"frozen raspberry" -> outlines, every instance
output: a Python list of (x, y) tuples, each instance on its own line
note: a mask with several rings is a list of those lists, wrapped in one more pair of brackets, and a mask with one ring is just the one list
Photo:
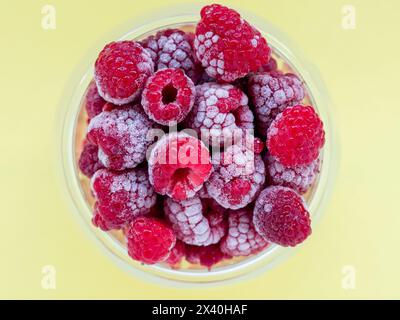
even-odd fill
[(97, 115), (102, 112), (103, 106), (105, 105), (106, 101), (99, 95), (96, 84), (95, 82), (91, 82), (87, 90), (87, 92), (85, 98), (85, 106), (86, 110), (89, 120), (96, 116)]
[(92, 220), (93, 225), (99, 228), (104, 231), (108, 231), (114, 228), (113, 224), (104, 219), (98, 211), (97, 205), (95, 205)]
[(261, 139), (257, 138), (255, 138), (254, 141), (254, 151), (256, 154), (260, 154), (264, 150), (265, 144)]
[(173, 233), (172, 229), (160, 220), (150, 217), (139, 217), (130, 223), (126, 234), (128, 251), (129, 256), (133, 259), (148, 264), (154, 264), (158, 262), (165, 261), (168, 257), (172, 249), (175, 245), (176, 241), (175, 235)]
[(140, 106), (129, 107), (119, 108), (108, 111), (104, 111), (91, 120), (88, 127), (88, 139), (94, 144), (98, 145), (99, 149), (99, 158), (102, 164), (106, 167), (113, 170), (122, 170), (136, 167), (140, 163), (145, 159), (146, 151), (151, 142), (148, 134), (154, 123), (146, 117)]
[(230, 146), (222, 153), (213, 157), (214, 171), (206, 183), (206, 187), (209, 195), (219, 203), (222, 207), (236, 210), (244, 207), (254, 200), (258, 193), (261, 189), (265, 181), (265, 167), (260, 155), (257, 155), (243, 144)]
[(298, 104), (304, 97), (304, 89), (300, 80), (294, 74), (282, 74), (278, 72), (273, 72), (271, 73), (261, 73), (253, 75), (250, 78), (248, 87), (249, 89), (249, 97), (254, 107), (256, 122), (256, 129), (261, 137), (266, 138), (267, 134), (267, 130), (276, 116), (286, 108)]
[(140, 42), (140, 43), (148, 52), (151, 56), (157, 70), (168, 68), (181, 68), (189, 78), (191, 78), (194, 83), (197, 83), (203, 73), (203, 69), (200, 63), (196, 61), (192, 47), (194, 36), (192, 33), (186, 33), (180, 30), (174, 29), (169, 29), (158, 32), (155, 36), (151, 36)]
[(274, 58), (271, 57), (268, 62), (268, 63), (262, 66), (258, 71), (259, 72), (271, 72), (276, 71), (278, 67), (277, 62)]
[(225, 210), (210, 200), (202, 200), (196, 196), (179, 202), (168, 197), (165, 201), (165, 213), (172, 225), (178, 239), (188, 244), (200, 246), (205, 246), (216, 243), (225, 235), (226, 229), (226, 222), (224, 219)]
[(207, 246), (200, 246), (186, 245), (186, 260), (193, 264), (199, 264), (208, 268), (209, 269), (218, 263), (225, 259), (231, 258), (221, 251), (219, 243)]
[(252, 131), (254, 118), (252, 113), (247, 105), (248, 101), (247, 96), (239, 89), (229, 84), (206, 83), (201, 85), (196, 86), (196, 99), (194, 107), (186, 120), (186, 126), (196, 131), (197, 135), (201, 137), (201, 140), (214, 146), (220, 146), (231, 142), (235, 134), (245, 131)]
[(276, 185), (288, 187), (293, 189), (297, 192), (301, 194), (306, 193), (315, 180), (316, 177), (320, 170), (320, 162), (319, 158), (307, 165), (300, 165), (292, 167), (288, 167), (281, 164), (275, 157), (271, 156), (267, 156), (266, 158), (267, 178), (270, 185)]
[(144, 110), (149, 117), (156, 122), (163, 125), (174, 125), (180, 122), (185, 118), (192, 108), (195, 100), (195, 87), (192, 81), (184, 73), (181, 69), (164, 69), (156, 72), (153, 76), (149, 77), (142, 95), (142, 105)]
[(311, 233), (311, 220), (305, 204), (302, 198), (293, 190), (287, 187), (275, 186), (266, 188), (262, 191), (257, 199), (255, 204), (253, 220), (255, 228), (260, 235), (266, 240), (284, 246), (295, 246), (305, 240)]
[(202, 199), (212, 199), (210, 195), (209, 195), (207, 190), (204, 184), (203, 187), (197, 192), (197, 196)]
[(246, 21), (241, 18), (240, 14), (229, 8), (216, 4), (205, 6), (201, 11), (201, 19), (196, 28), (194, 44), (195, 52), (197, 57), (210, 76), (222, 81), (231, 82), (239, 78), (244, 76), (250, 72), (254, 72), (267, 63), (270, 56), (270, 50), (265, 39), (259, 32)]
[(91, 181), (92, 185), (92, 189), (96, 202), (96, 210), (107, 225), (111, 228), (119, 228), (137, 216), (147, 214), (156, 201), (156, 195), (148, 180), (148, 176), (146, 170), (139, 168), (128, 171), (120, 172), (115, 172), (104, 169), (98, 170), (93, 176)]
[(221, 251), (232, 256), (247, 256), (251, 254), (256, 253), (265, 248), (268, 244), (255, 230), (253, 223), (253, 217), (252, 208), (247, 207), (236, 211), (230, 211), (228, 220), (229, 226), (228, 233), (221, 242)]
[(176, 200), (183, 200), (188, 198), (194, 196), (197, 191), (200, 190), (204, 182), (209, 178), (212, 168), (209, 151), (201, 141), (187, 134), (181, 132), (179, 133), (172, 133), (164, 136), (157, 142), (152, 150), (148, 161), (150, 181), (154, 187), (155, 191), (163, 195), (167, 195)]
[(275, 119), (268, 130), (267, 146), (269, 151), (272, 156), (276, 157), (279, 162), (286, 166), (290, 166), (305, 165), (309, 164), (318, 158), (320, 149), (323, 147), (325, 140), (325, 134), (322, 121), (311, 106), (303, 106), (300, 105), (287, 108), (280, 114)]
[(178, 240), (177, 240), (175, 245), (172, 249), (166, 261), (170, 266), (177, 266), (182, 260), (184, 256), (185, 258), (185, 244), (182, 242)]
[(98, 170), (104, 167), (101, 163), (98, 158), (98, 148), (97, 146), (92, 144), (85, 141), (82, 153), (81, 152), (78, 164), (80, 169), (83, 174), (90, 178)]
[(99, 93), (106, 101), (119, 105), (126, 104), (132, 101), (139, 96), (145, 84), (146, 80), (154, 71), (154, 64), (148, 52), (141, 46), (133, 41), (121, 41), (108, 44), (100, 53), (95, 64), (95, 79)]

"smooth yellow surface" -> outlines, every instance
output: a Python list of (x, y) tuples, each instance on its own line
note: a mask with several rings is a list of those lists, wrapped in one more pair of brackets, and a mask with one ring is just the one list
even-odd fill
[[(0, 7), (0, 111), (1, 154), (0, 159), (0, 298), (249, 298), (400, 298), (400, 173), (400, 147), (399, 58), (400, 2), (396, 0), (349, 0), (301, 0), (223, 1), (237, 8), (243, 6), (270, 21), (285, 32), (320, 70), (335, 103), (334, 120), (340, 140), (340, 163), (335, 188), (323, 220), (307, 243), (291, 258), (272, 270), (260, 276), (233, 284), (199, 288), (178, 288), (163, 286), (133, 277), (121, 270), (90, 241), (69, 210), (60, 191), (55, 162), (56, 138), (55, 117), (62, 93), (73, 69), (92, 45), (120, 24), (164, 6), (181, 2), (173, 0), (143, 1), (130, 0), (96, 1), (58, 0), (46, 1), (0, 0)], [(56, 6), (57, 29), (44, 31), (41, 27), (41, 8), (48, 3)], [(57, 273), (56, 290), (44, 290), (41, 285), (43, 265), (54, 265)], [(356, 10), (356, 30), (344, 30), (341, 25), (343, 4), (352, 4)], [(352, 265), (356, 272), (356, 287), (351, 291), (342, 288), (342, 267)]]

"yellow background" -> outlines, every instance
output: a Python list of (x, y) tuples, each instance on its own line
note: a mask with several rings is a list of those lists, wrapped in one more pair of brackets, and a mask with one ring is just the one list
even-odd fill
[[(320, 70), (332, 96), (335, 106), (334, 119), (340, 140), (340, 165), (335, 187), (325, 216), (309, 241), (291, 258), (272, 270), (258, 277), (232, 284), (203, 288), (177, 288), (163, 286), (133, 277), (122, 271), (91, 242), (68, 209), (60, 190), (54, 158), (56, 143), (55, 117), (62, 93), (74, 68), (86, 53), (102, 36), (122, 23), (149, 13), (160, 6), (181, 2), (176, 0), (108, 1), (51, 0), (47, 1), (0, 0), (0, 142), (0, 298), (263, 298), (400, 298), (400, 243), (399, 128), (400, 120), (399, 85), (400, 47), (398, 33), (400, 26), (400, 2), (396, 0), (301, 0), (220, 1), (239, 8), (243, 6), (268, 20), (285, 32)], [(48, 3), (54, 5), (57, 13), (57, 29), (46, 31), (41, 28), (41, 7)], [(43, 265), (55, 265), (57, 273), (57, 290), (43, 290), (41, 285)], [(346, 31), (341, 26), (343, 4), (352, 4), (356, 10), (356, 29)], [(357, 273), (355, 290), (342, 289), (342, 267), (352, 265)]]

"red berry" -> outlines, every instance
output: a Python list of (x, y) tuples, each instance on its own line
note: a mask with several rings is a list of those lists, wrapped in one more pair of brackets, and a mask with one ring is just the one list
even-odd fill
[(263, 65), (258, 71), (259, 72), (272, 72), (277, 70), (278, 68), (277, 61), (273, 58), (271, 56), (267, 64)]
[(306, 193), (315, 180), (316, 176), (320, 171), (320, 162), (319, 158), (307, 165), (301, 165), (290, 167), (285, 166), (280, 163), (277, 159), (271, 156), (267, 156), (266, 161), (267, 175), (269, 184), (274, 185), (285, 186), (293, 189), (300, 194)]
[(177, 240), (175, 245), (172, 249), (169, 256), (166, 261), (169, 265), (173, 267), (178, 265), (182, 260), (185, 255), (185, 244), (181, 241)]
[(201, 140), (214, 146), (221, 146), (227, 143), (232, 144), (233, 137), (237, 134), (253, 130), (253, 114), (247, 105), (248, 101), (247, 96), (239, 89), (229, 84), (205, 83), (205, 84), (196, 86), (196, 99), (194, 107), (186, 120), (186, 126), (196, 131)]
[(325, 140), (325, 135), (322, 121), (311, 106), (303, 106), (300, 105), (287, 108), (280, 114), (275, 119), (268, 130), (267, 146), (269, 151), (272, 156), (276, 157), (279, 162), (286, 166), (292, 166), (305, 165), (309, 164), (318, 158), (320, 149), (323, 147)]
[(89, 120), (91, 119), (97, 115), (102, 112), (103, 106), (105, 105), (106, 101), (99, 95), (96, 84), (95, 82), (91, 82), (87, 90), (87, 92), (85, 98), (85, 106)]
[(201, 19), (196, 28), (196, 33), (194, 43), (195, 52), (197, 57), (210, 76), (219, 80), (230, 82), (242, 77), (250, 72), (254, 72), (267, 63), (270, 56), (270, 50), (265, 39), (260, 33), (246, 21), (242, 19), (239, 13), (232, 9), (216, 4), (212, 4), (204, 7), (201, 11)]
[(181, 69), (163, 69), (156, 72), (153, 76), (149, 77), (142, 95), (142, 105), (144, 110), (149, 117), (156, 122), (163, 125), (174, 125), (182, 121), (187, 115), (193, 107), (195, 96), (195, 87), (192, 81), (184, 73)]
[(98, 147), (86, 141), (85, 141), (82, 153), (81, 152), (78, 164), (80, 169), (82, 173), (88, 177), (92, 177), (95, 172), (100, 169), (104, 167), (101, 163), (98, 158)]
[(265, 167), (260, 155), (256, 155), (244, 145), (239, 144), (228, 147), (221, 155), (217, 155), (213, 158), (214, 170), (209, 179), (206, 183), (206, 187), (209, 195), (219, 203), (222, 207), (236, 210), (244, 207), (254, 200), (257, 194), (261, 189), (265, 180)]
[(225, 235), (226, 229), (226, 222), (224, 219), (225, 210), (216, 204), (205, 199), (202, 200), (197, 196), (181, 201), (175, 201), (171, 198), (167, 198), (164, 205), (165, 209), (165, 214), (171, 223), (177, 238), (185, 243), (193, 245), (204, 246), (216, 243)]
[(104, 231), (108, 231), (114, 228), (116, 227), (111, 223), (113, 222), (108, 222), (108, 221), (104, 219), (98, 211), (97, 204), (95, 204), (95, 208), (94, 208), (92, 220), (92, 224), (97, 227)]
[(195, 83), (197, 83), (203, 73), (203, 69), (200, 63), (196, 61), (192, 47), (194, 36), (192, 33), (186, 33), (181, 30), (175, 29), (167, 29), (159, 32), (154, 36), (149, 37), (140, 42), (140, 43), (149, 53), (155, 65), (155, 70), (159, 70), (167, 68), (177, 68), (182, 69), (189, 78)]
[(254, 141), (254, 151), (256, 154), (260, 154), (264, 150), (265, 144), (261, 139), (257, 138), (255, 138)]
[(191, 263), (195, 264), (199, 264), (208, 268), (209, 269), (226, 258), (231, 258), (223, 253), (220, 248), (219, 244), (214, 244), (207, 246), (200, 246), (186, 245), (186, 260)]
[(88, 127), (88, 139), (94, 144), (98, 145), (99, 149), (99, 158), (102, 164), (106, 167), (113, 170), (122, 170), (136, 167), (139, 164), (145, 159), (146, 151), (151, 142), (149, 135), (148, 137), (149, 132), (154, 125), (152, 121), (147, 118), (140, 106), (127, 107), (119, 108), (108, 111), (104, 111), (91, 120)]
[(274, 186), (266, 188), (262, 191), (257, 199), (255, 204), (253, 220), (256, 231), (266, 240), (284, 246), (295, 246), (304, 241), (311, 233), (311, 220), (305, 204), (302, 198), (294, 191), (286, 187)]
[(108, 44), (100, 53), (95, 64), (95, 78), (99, 94), (107, 101), (119, 105), (126, 104), (132, 101), (139, 96), (145, 84), (146, 79), (154, 72), (154, 64), (148, 52), (141, 46), (133, 41), (121, 41)]
[(278, 114), (288, 107), (299, 103), (304, 97), (304, 89), (300, 80), (294, 74), (282, 74), (278, 72), (274, 72), (270, 73), (259, 73), (251, 76), (248, 85), (249, 97), (253, 105), (256, 119), (256, 127), (261, 137), (266, 138), (267, 134), (267, 130), (272, 122)]
[(228, 220), (229, 226), (228, 233), (221, 242), (221, 251), (232, 256), (247, 256), (251, 254), (256, 253), (265, 248), (268, 244), (255, 230), (253, 222), (253, 217), (252, 208), (247, 207), (243, 209), (235, 211), (230, 211)]
[(154, 187), (155, 191), (163, 195), (167, 195), (178, 201), (193, 197), (198, 190), (200, 190), (204, 182), (209, 178), (212, 168), (209, 151), (201, 141), (187, 134), (181, 132), (179, 133), (172, 133), (164, 136), (157, 142), (152, 150), (148, 161), (150, 181)]
[(92, 191), (96, 201), (96, 211), (110, 228), (120, 228), (132, 220), (137, 216), (147, 214), (156, 201), (156, 195), (148, 180), (148, 176), (146, 170), (139, 168), (128, 171), (120, 172), (115, 172), (104, 169), (100, 169), (93, 175), (91, 183)]
[(150, 217), (139, 217), (130, 223), (126, 235), (127, 239), (128, 253), (131, 258), (138, 261), (148, 264), (154, 264), (163, 261), (167, 259), (172, 249), (175, 245), (176, 239), (171, 228), (160, 220)]

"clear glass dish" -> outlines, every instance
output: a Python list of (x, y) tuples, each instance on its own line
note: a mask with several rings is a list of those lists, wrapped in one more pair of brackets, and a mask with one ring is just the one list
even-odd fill
[[(204, 284), (217, 283), (255, 274), (270, 268), (294, 251), (294, 248), (284, 248), (277, 245), (271, 245), (265, 250), (253, 256), (232, 259), (215, 266), (209, 271), (201, 267), (184, 263), (180, 269), (174, 269), (164, 264), (150, 265), (144, 265), (131, 259), (127, 253), (121, 232), (104, 232), (91, 225), (93, 198), (90, 192), (89, 180), (80, 173), (77, 164), (87, 126), (86, 115), (83, 104), (85, 92), (93, 77), (93, 65), (98, 53), (106, 43), (117, 40), (128, 39), (140, 40), (165, 28), (178, 28), (187, 31), (192, 31), (199, 18), (198, 13), (201, 7), (179, 7), (174, 9), (168, 8), (168, 12), (174, 12), (173, 16), (165, 16), (164, 10), (147, 18), (143, 18), (120, 28), (120, 31), (110, 35), (101, 41), (97, 47), (93, 48), (78, 67), (71, 79), (65, 93), (59, 113), (58, 125), (59, 133), (57, 142), (60, 147), (58, 154), (63, 189), (72, 210), (83, 224), (86, 231), (118, 264), (129, 272), (141, 277), (159, 280), (171, 281), (175, 283)], [(323, 212), (325, 203), (330, 193), (336, 170), (333, 127), (330, 112), (331, 104), (325, 87), (317, 71), (304, 58), (285, 36), (266, 21), (249, 14), (244, 13), (240, 10), (244, 18), (257, 27), (266, 37), (280, 68), (286, 71), (292, 71), (301, 77), (306, 86), (307, 95), (304, 103), (311, 104), (315, 107), (324, 122), (326, 133), (326, 143), (321, 156), (322, 164), (321, 171), (316, 181), (311, 189), (305, 196), (312, 218), (314, 229)]]

